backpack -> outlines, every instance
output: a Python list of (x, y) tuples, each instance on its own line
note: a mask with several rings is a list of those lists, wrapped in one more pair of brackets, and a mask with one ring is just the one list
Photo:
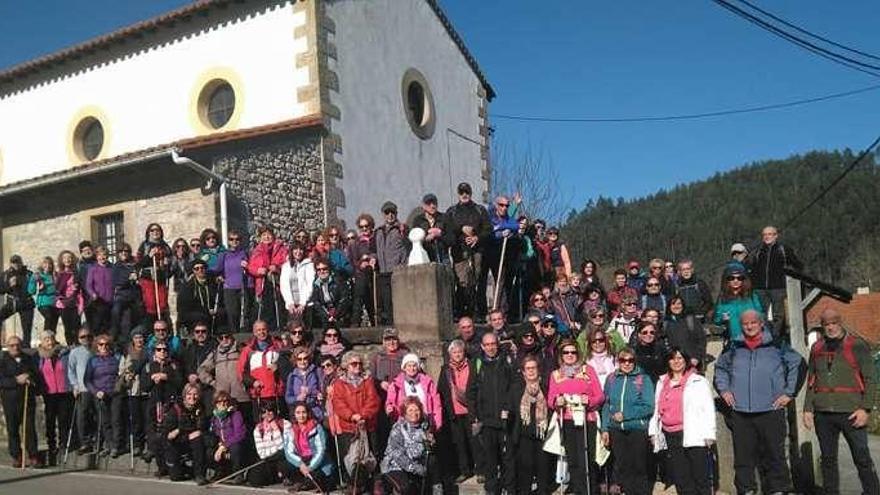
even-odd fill
[(847, 334), (843, 340), (840, 352), (843, 358), (852, 370), (857, 386), (855, 387), (815, 387), (816, 375), (815, 369), (819, 359), (833, 360), (837, 353), (833, 351), (826, 351), (824, 345), (825, 341), (824, 338), (817, 341), (813, 346), (811, 350), (811, 360), (814, 368), (810, 370), (809, 386), (817, 393), (858, 393), (863, 394), (866, 388), (864, 378), (853, 350), (853, 348), (857, 341), (855, 336)]

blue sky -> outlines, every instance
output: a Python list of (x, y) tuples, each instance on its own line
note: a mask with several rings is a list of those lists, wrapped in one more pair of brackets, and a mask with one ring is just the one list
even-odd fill
[[(860, 88), (880, 83), (880, 79), (830, 63), (756, 28), (706, 0), (610, 1), (442, 0), (442, 4), (499, 94), (491, 107), (491, 113), (559, 117), (611, 117), (691, 113), (781, 102)], [(875, 113), (880, 106), (880, 90), (853, 97), (779, 111), (676, 123), (600, 124), (540, 124), (493, 120), (496, 140), (508, 146), (542, 148), (550, 154), (573, 198), (572, 206), (580, 208), (587, 199), (600, 195), (630, 198), (698, 179), (754, 161), (817, 149), (862, 148), (880, 132)], [(187, 3), (179, 0), (120, 1), (100, 0), (43, 0), (36, 2), (0, 1), (0, 68), (50, 52)], [(841, 2), (818, 0), (754, 0), (758, 5), (815, 32), (880, 56), (880, 38), (876, 34), (876, 19), (880, 18), (880, 2), (864, 0)]]

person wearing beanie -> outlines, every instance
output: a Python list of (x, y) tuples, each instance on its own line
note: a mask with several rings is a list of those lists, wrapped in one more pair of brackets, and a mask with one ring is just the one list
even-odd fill
[(714, 323), (726, 327), (726, 338), (731, 341), (742, 340), (742, 333), (740, 315), (747, 310), (753, 310), (763, 317), (764, 309), (757, 295), (753, 293), (751, 281), (744, 266), (736, 262), (729, 262), (723, 271), (721, 293), (718, 298), (715, 310)]
[(442, 425), (442, 407), (438, 390), (433, 379), (422, 370), (420, 358), (414, 353), (409, 353), (402, 358), (400, 372), (390, 385), (385, 402), (385, 411), (392, 423), (397, 421), (402, 406), (407, 397), (417, 396), (424, 407), (424, 411), (433, 432), (439, 431)]

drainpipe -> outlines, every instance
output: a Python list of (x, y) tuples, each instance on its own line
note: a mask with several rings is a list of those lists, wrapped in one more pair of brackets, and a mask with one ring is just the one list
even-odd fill
[(178, 149), (172, 149), (171, 154), (172, 159), (175, 164), (187, 167), (199, 174), (208, 178), (207, 188), (211, 188), (215, 182), (219, 183), (220, 209), (220, 220), (222, 240), (228, 239), (227, 191), (227, 185), (226, 178), (218, 174), (211, 169), (207, 168), (187, 157), (180, 155)]

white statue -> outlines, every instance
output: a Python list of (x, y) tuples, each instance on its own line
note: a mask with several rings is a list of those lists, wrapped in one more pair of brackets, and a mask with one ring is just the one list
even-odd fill
[(429, 263), (430, 261), (428, 254), (422, 245), (426, 235), (425, 231), (421, 228), (416, 227), (410, 230), (408, 237), (412, 244), (411, 250), (409, 254), (408, 262), (408, 266), (420, 265)]

